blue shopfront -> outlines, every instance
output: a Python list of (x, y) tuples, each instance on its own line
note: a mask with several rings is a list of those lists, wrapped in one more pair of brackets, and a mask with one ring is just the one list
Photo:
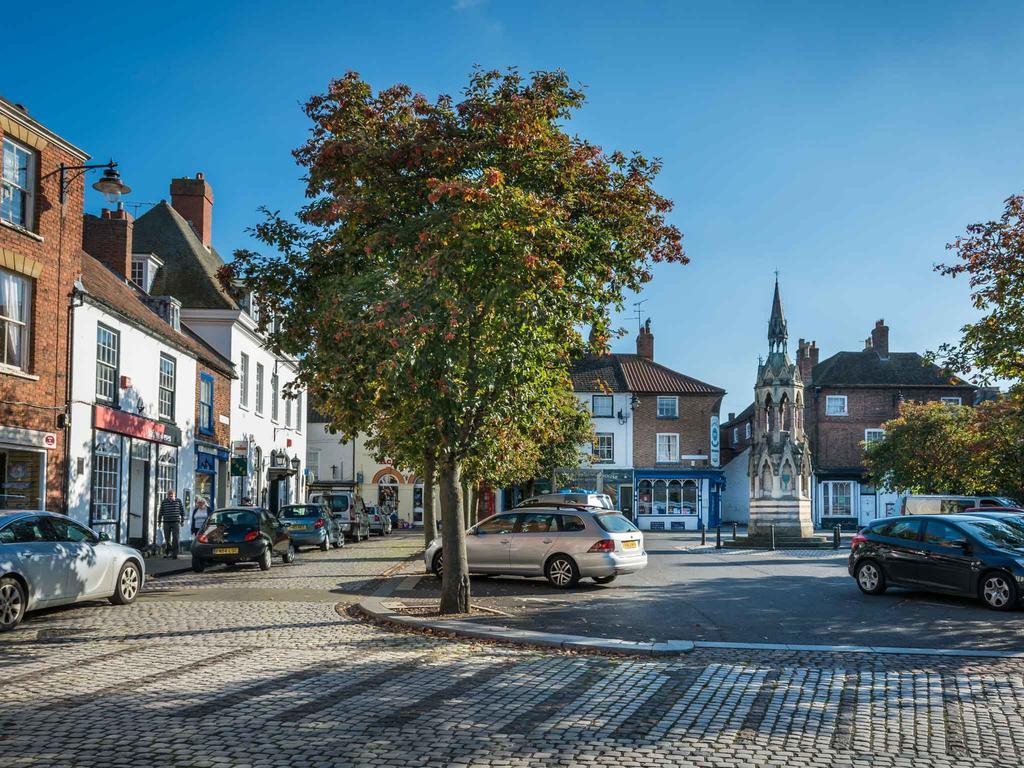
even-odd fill
[(228, 448), (214, 444), (196, 440), (195, 446), (196, 459), (195, 468), (195, 499), (204, 498), (210, 508), (217, 508), (225, 505), (228, 488), (227, 475), (227, 464), (229, 456)]
[(669, 531), (698, 530), (702, 527), (712, 528), (720, 524), (721, 516), (721, 498), (724, 487), (723, 471), (716, 469), (678, 469), (659, 468), (655, 469), (635, 469), (634, 474), (636, 509), (636, 523), (641, 530), (656, 531)]

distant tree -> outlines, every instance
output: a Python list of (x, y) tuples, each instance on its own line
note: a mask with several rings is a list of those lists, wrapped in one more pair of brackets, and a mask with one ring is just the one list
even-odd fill
[(672, 204), (652, 188), (661, 164), (636, 154), (609, 153), (565, 131), (563, 124), (585, 99), (563, 72), (474, 71), (457, 104), (447, 95), (432, 101), (401, 84), (376, 93), (354, 72), (332, 82), (326, 94), (313, 97), (305, 107), (312, 122), (310, 138), (295, 154), (307, 174), (307, 203), (294, 223), (271, 213), (256, 229), (257, 238), (278, 252), (268, 256), (241, 250), (225, 276), (255, 288), (283, 319), (283, 328), (270, 335), (273, 347), (300, 356), (300, 381), (326, 400), (332, 424), (347, 436), (373, 429), (382, 449), (434, 458), (439, 480), (444, 562), (441, 612), (468, 611), (469, 583), (459, 494), (464, 463), (507, 452), (506, 437), (538, 434), (536, 403), (564, 396), (567, 366), (584, 348), (577, 329), (590, 324), (607, 337), (610, 308), (622, 308), (625, 292), (639, 290), (651, 277), (651, 261), (685, 262), (679, 231), (664, 220)]
[(936, 266), (936, 271), (951, 276), (967, 275), (969, 281), (973, 306), (984, 313), (980, 319), (963, 327), (960, 342), (942, 345), (935, 355), (954, 371), (974, 374), (976, 380), (987, 383), (992, 377), (1024, 381), (1024, 196), (1014, 195), (1005, 200), (1005, 209), (1000, 219), (968, 226), (966, 233), (947, 245), (947, 249), (956, 252), (957, 261)]

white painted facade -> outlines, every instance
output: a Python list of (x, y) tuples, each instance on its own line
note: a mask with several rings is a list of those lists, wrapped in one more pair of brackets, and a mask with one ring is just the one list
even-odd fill
[(749, 519), (750, 502), (749, 495), (749, 462), (750, 446), (734, 456), (723, 468), (725, 486), (722, 496), (721, 508), (723, 524), (735, 522), (745, 525)]
[[(230, 425), (233, 455), (247, 457), (248, 475), (231, 478), (229, 503), (240, 504), (245, 498), (275, 510), (278, 505), (305, 500), (305, 474), (307, 455), (306, 392), (300, 392), (298, 398), (285, 399), (285, 389), (297, 376), (296, 364), (290, 359), (278, 357), (265, 347), (252, 316), (241, 310), (182, 308), (181, 321), (234, 364), (237, 378), (232, 381)], [(276, 402), (273, 381), (276, 373), (278, 383)], [(273, 457), (278, 457), (279, 466), (272, 466)], [(298, 466), (297, 472), (292, 468), (296, 458)]]
[[(157, 543), (157, 512), (162, 491), (172, 483), (188, 512), (194, 493), (194, 440), (196, 405), (196, 361), (193, 356), (169, 344), (159, 336), (87, 300), (73, 310), (73, 340), (69, 443), (69, 515), (114, 540), (142, 545)], [(123, 432), (94, 428), (97, 410), (113, 409), (126, 417), (143, 417), (133, 422), (149, 435), (162, 422), (158, 411), (160, 366), (162, 353), (175, 361), (174, 418), (162, 420), (180, 429), (180, 443), (176, 445), (157, 439), (146, 439)], [(116, 333), (118, 341), (116, 396), (112, 402), (97, 398), (97, 338), (100, 325)], [(187, 525), (182, 536), (188, 536)]]
[[(592, 466), (608, 469), (633, 469), (633, 412), (630, 393), (576, 392), (576, 396), (591, 415), (591, 423), (596, 435), (610, 435), (613, 443), (613, 457), (610, 461), (604, 460), (595, 462)], [(602, 409), (608, 401), (610, 397), (611, 409), (609, 416), (597, 415), (607, 412)]]

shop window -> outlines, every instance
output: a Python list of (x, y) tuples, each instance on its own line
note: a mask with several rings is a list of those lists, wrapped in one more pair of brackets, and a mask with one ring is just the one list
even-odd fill
[(696, 514), (698, 509), (698, 486), (696, 481), (688, 479), (682, 483), (682, 511), (687, 514)]
[(172, 447), (160, 447), (159, 453), (157, 479), (158, 491), (159, 496), (162, 500), (168, 490), (177, 490), (177, 449)]
[(31, 314), (31, 304), (33, 283), (29, 278), (0, 268), (0, 347), (0, 365), (27, 371), (29, 364), (29, 345)]
[(2, 154), (2, 175), (0, 175), (0, 219), (25, 229), (34, 230), (34, 211), (37, 180), (36, 175), (37, 154), (33, 149), (5, 136), (0, 147)]
[(168, 421), (174, 421), (175, 415), (176, 381), (176, 360), (169, 355), (160, 354), (158, 411), (159, 418)]
[(200, 373), (199, 430), (203, 433), (209, 435), (214, 433), (214, 381), (212, 375), (205, 373)]
[(822, 482), (822, 508), (823, 516), (849, 516), (853, 515), (852, 504), (853, 483), (849, 481)]
[(381, 511), (385, 511), (390, 512), (397, 509), (398, 505), (398, 493), (399, 487), (397, 479), (390, 475), (385, 475), (378, 481), (378, 505)]
[(21, 450), (14, 448), (0, 448), (0, 509), (23, 510), (38, 510), (44, 508), (44, 460), (45, 456), (42, 452)]
[(667, 514), (667, 505), (668, 493), (666, 481), (660, 479), (653, 482), (653, 498), (652, 503), (653, 513), (659, 515)]
[(118, 522), (120, 503), (119, 496), (121, 468), (121, 438), (117, 435), (104, 432), (97, 432), (94, 441), (92, 461), (92, 499), (90, 525)]
[(641, 480), (637, 485), (637, 513), (640, 515), (648, 515), (652, 514), (653, 493), (653, 486), (651, 480)]
[(613, 396), (609, 395), (592, 395), (592, 413), (594, 417), (612, 417), (614, 414), (614, 403)]
[(102, 324), (97, 324), (97, 346), (96, 395), (97, 401), (109, 403), (116, 407), (118, 403), (118, 385), (120, 336), (118, 332)]
[(667, 514), (680, 514), (683, 512), (682, 505), (682, 485), (679, 480), (673, 479), (668, 482), (667, 487)]

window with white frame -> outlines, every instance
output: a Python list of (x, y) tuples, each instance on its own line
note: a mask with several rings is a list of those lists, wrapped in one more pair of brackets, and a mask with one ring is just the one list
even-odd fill
[(102, 324), (97, 324), (97, 358), (96, 381), (96, 400), (117, 405), (118, 399), (119, 345), (120, 336), (118, 332)]
[(249, 404), (249, 356), (244, 352), (240, 354), (240, 392), (239, 403), (241, 407), (248, 408)]
[(678, 397), (672, 396), (659, 396), (657, 399), (657, 414), (658, 418), (678, 418)]
[(2, 153), (2, 175), (0, 175), (0, 219), (29, 230), (34, 228), (34, 210), (36, 191), (36, 152), (30, 148), (5, 136), (0, 149)]
[(874, 428), (872, 429), (865, 429), (865, 433), (864, 442), (866, 446), (884, 439), (886, 430), (878, 428)]
[(941, 397), (941, 402), (948, 405), (961, 405), (962, 401), (961, 397), (957, 396), (949, 396), (945, 397)]
[(848, 415), (847, 404), (847, 396), (843, 395), (826, 395), (826, 416), (844, 416)]
[(659, 463), (670, 463), (679, 461), (679, 437), (678, 433), (658, 433), (656, 437), (656, 461)]
[(609, 395), (592, 395), (592, 415), (595, 417), (612, 417), (614, 409), (613, 400), (613, 396)]
[(310, 451), (307, 455), (307, 468), (311, 476), (311, 480), (316, 481), (320, 476), (320, 451)]
[(739, 432), (738, 427), (733, 427), (731, 431), (731, 445), (737, 445), (739, 440)]
[(92, 483), (90, 525), (103, 522), (116, 522), (119, 515), (120, 503), (119, 482), (121, 471), (121, 439), (119, 435), (95, 430), (92, 460)]
[(745, 439), (751, 439), (751, 424), (749, 421), (744, 424), (744, 435)]
[(214, 434), (214, 380), (211, 374), (203, 372), (200, 376), (199, 429), (202, 433), (209, 434)]
[(822, 516), (851, 516), (853, 512), (852, 500), (853, 490), (853, 483), (849, 481), (822, 482)]
[(0, 342), (0, 364), (14, 368), (27, 371), (29, 364), (29, 347), (32, 291), (33, 283), (29, 278), (4, 269), (0, 269)]
[(271, 375), (271, 418), (274, 423), (278, 422), (279, 418), (279, 378), (276, 372)]
[(159, 387), (158, 408), (159, 418), (168, 421), (173, 421), (175, 416), (176, 370), (176, 360), (168, 355), (161, 353), (159, 367)]
[(303, 398), (302, 393), (298, 393), (296, 400), (296, 412), (295, 421), (296, 431), (301, 432), (302, 426), (303, 402)]
[(292, 399), (285, 396), (285, 427), (291, 427), (292, 423)]
[(158, 494), (161, 499), (165, 497), (168, 490), (177, 490), (177, 467), (178, 461), (177, 452), (177, 448), (160, 446), (159, 452), (157, 480)]
[(131, 268), (131, 280), (135, 285), (144, 290), (146, 290), (145, 279), (145, 262), (139, 258), (132, 261)]
[(595, 441), (593, 445), (593, 451), (596, 461), (609, 463), (614, 462), (614, 433), (597, 433), (595, 437)]
[(255, 413), (258, 415), (263, 415), (264, 409), (264, 367), (262, 363), (257, 363), (255, 370), (256, 375), (255, 386)]

